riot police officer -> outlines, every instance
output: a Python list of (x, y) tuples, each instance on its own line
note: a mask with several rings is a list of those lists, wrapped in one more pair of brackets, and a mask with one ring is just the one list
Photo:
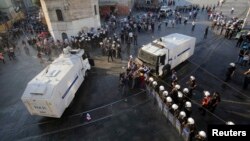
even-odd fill
[(184, 100), (186, 101), (190, 100), (191, 96), (189, 92), (188, 88), (184, 88), (183, 90)]
[(166, 98), (168, 95), (168, 91), (164, 90), (166, 91), (163, 91), (162, 96), (163, 94), (163, 102), (165, 103), (166, 102)]
[(179, 109), (181, 109), (182, 108), (184, 104), (184, 100), (183, 93), (179, 91), (178, 90), (178, 95), (177, 104), (179, 105)]
[(232, 76), (233, 76), (236, 69), (235, 64), (236, 63), (230, 63), (230, 65), (227, 69), (225, 82), (229, 82), (227, 81), (231, 80)]
[(184, 110), (186, 114), (187, 119), (189, 116), (190, 118), (190, 116), (192, 112), (192, 105), (190, 101), (186, 101), (185, 104)]
[(196, 141), (205, 141), (206, 139), (206, 133), (203, 131), (199, 131), (197, 135), (195, 137)]
[(179, 121), (181, 125), (181, 127), (182, 129), (187, 122), (187, 120), (186, 113), (184, 111), (180, 111), (180, 112), (177, 118)]
[(179, 106), (177, 104), (173, 104), (171, 107), (170, 112), (171, 114), (172, 112), (173, 116), (177, 117), (179, 113), (179, 109), (178, 111)]
[(189, 86), (189, 98), (191, 98), (193, 94), (193, 90), (197, 87), (196, 80), (194, 76), (190, 76), (190, 78), (188, 82), (187, 83)]
[(176, 84), (178, 85), (174, 85), (176, 86), (172, 89), (171, 94), (171, 98), (172, 98), (174, 103), (177, 103), (178, 101), (178, 92), (180, 89), (180, 85)]
[(194, 137), (197, 131), (197, 130), (194, 119), (191, 117), (190, 116), (187, 120), (187, 122), (186, 127), (189, 128), (190, 132), (189, 139), (189, 141), (193, 141), (192, 140)]
[(171, 97), (168, 96), (166, 99), (166, 105), (169, 109), (172, 105), (172, 101), (173, 102)]

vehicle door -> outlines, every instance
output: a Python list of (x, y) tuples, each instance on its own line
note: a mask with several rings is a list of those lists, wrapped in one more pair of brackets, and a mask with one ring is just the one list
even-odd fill
[(158, 70), (160, 77), (163, 73), (163, 67), (165, 66), (166, 62), (166, 54), (159, 56), (158, 62), (159, 66), (158, 64), (159, 67), (159, 70)]

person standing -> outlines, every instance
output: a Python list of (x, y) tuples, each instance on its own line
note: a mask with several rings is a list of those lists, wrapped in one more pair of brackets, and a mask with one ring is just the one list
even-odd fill
[(133, 31), (129, 32), (129, 42), (132, 43), (133, 39), (133, 32), (131, 32)]
[(178, 80), (177, 73), (175, 70), (172, 70), (171, 81), (174, 82), (172, 81), (177, 81)]
[(198, 141), (206, 141), (206, 137), (207, 137), (205, 132), (203, 131), (199, 131), (195, 136), (195, 140)]
[(207, 26), (205, 30), (204, 37), (205, 40), (207, 38), (208, 30), (209, 26)]
[(192, 34), (195, 28), (196, 23), (193, 21), (192, 24), (192, 30), (191, 28)]
[(248, 69), (248, 70), (244, 72), (245, 78), (244, 76), (243, 89), (246, 90), (248, 86), (248, 85), (250, 82), (250, 69)]
[(110, 57), (113, 63), (113, 53), (111, 48), (109, 48), (108, 51), (108, 62), (109, 62)]
[(151, 25), (152, 33), (154, 33), (154, 22), (152, 22)]
[(199, 108), (199, 110), (200, 110), (202, 115), (204, 116), (206, 113), (206, 109), (208, 109), (209, 104), (211, 100), (210, 92), (208, 91), (204, 91), (204, 96), (201, 102), (202, 107)]
[(243, 49), (240, 49), (238, 56), (237, 63), (241, 65), (243, 60), (243, 57), (245, 53)]
[(230, 78), (234, 75), (235, 69), (236, 71), (235, 63), (230, 63), (230, 65), (227, 69), (225, 82), (229, 82), (228, 81), (232, 79)]
[(168, 21), (166, 19), (165, 23), (166, 31), (168, 26)]
[(2, 60), (3, 64), (5, 64), (5, 60), (3, 55), (4, 54), (0, 52), (0, 60)]
[(237, 47), (241, 47), (241, 45), (243, 41), (243, 36), (241, 35), (238, 40), (236, 46)]
[(231, 10), (231, 14), (235, 13), (234, 12), (234, 7), (232, 7)]
[(248, 51), (246, 51), (243, 56), (242, 65), (242, 66), (246, 66), (249, 61), (249, 55)]
[(138, 34), (134, 33), (134, 45), (137, 45), (137, 35)]
[(172, 24), (172, 28), (176, 27), (175, 26), (175, 20), (174, 18), (171, 22)]
[(194, 76), (190, 76), (190, 78), (188, 82), (187, 83), (189, 86), (189, 93), (190, 97), (188, 98), (191, 98), (193, 94), (193, 90), (197, 87), (196, 81)]
[(184, 19), (184, 24), (186, 27), (188, 19), (186, 16)]
[(212, 112), (214, 112), (217, 106), (221, 100), (220, 95), (218, 92), (214, 92), (208, 106), (208, 109)]

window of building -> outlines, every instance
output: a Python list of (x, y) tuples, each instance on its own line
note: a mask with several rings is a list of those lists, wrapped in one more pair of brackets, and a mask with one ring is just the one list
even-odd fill
[(58, 21), (64, 21), (63, 17), (62, 12), (59, 8), (58, 10), (57, 8), (56, 13)]
[(95, 4), (94, 7), (95, 15), (97, 15), (97, 8)]

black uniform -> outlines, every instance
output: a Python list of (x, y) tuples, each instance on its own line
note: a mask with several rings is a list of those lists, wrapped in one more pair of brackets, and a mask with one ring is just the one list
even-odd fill
[(231, 66), (227, 69), (225, 82), (229, 82), (227, 81), (231, 80), (231, 77), (234, 72), (236, 68), (236, 67)]
[(215, 92), (212, 97), (209, 103), (208, 107), (211, 112), (215, 112), (214, 111), (216, 108), (218, 104), (221, 100), (220, 95), (218, 92)]
[(108, 50), (108, 61), (109, 63), (109, 59), (110, 57), (113, 62), (113, 51), (110, 47)]

